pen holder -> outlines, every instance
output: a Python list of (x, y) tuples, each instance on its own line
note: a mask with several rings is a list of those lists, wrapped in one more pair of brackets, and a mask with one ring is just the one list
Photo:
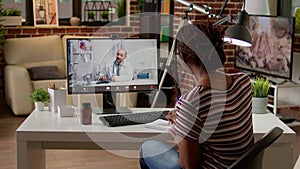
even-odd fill
[(57, 106), (64, 105), (66, 105), (66, 91), (67, 90), (63, 89), (56, 90), (48, 88), (48, 92), (50, 96), (50, 100), (49, 107), (50, 111), (57, 112)]

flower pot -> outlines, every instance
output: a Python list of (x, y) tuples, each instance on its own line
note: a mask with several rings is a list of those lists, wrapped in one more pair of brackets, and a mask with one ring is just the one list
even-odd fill
[(35, 109), (39, 111), (43, 111), (44, 109), (44, 103), (42, 102), (37, 102), (33, 103), (35, 104)]
[(267, 96), (266, 98), (257, 98), (253, 97), (252, 100), (252, 113), (257, 114), (263, 114), (267, 112), (267, 108), (268, 100)]

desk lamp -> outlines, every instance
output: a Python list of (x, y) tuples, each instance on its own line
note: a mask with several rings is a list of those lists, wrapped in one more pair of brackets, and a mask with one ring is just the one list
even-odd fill
[(248, 14), (245, 9), (245, 0), (244, 1), (244, 3), (242, 9), (237, 15), (237, 22), (233, 25), (228, 28), (225, 32), (225, 37), (224, 35), (223, 41), (234, 45), (246, 47), (251, 47), (252, 45), (252, 39), (249, 31), (248, 24), (249, 26), (248, 19)]
[[(246, 4), (245, 0), (244, 0), (244, 4), (242, 9), (237, 15), (237, 22), (233, 25), (228, 28), (225, 32), (225, 35), (223, 39), (225, 43), (226, 42), (233, 45), (249, 47), (252, 45), (252, 40), (248, 27), (248, 14), (245, 9), (245, 4)], [(185, 1), (186, 0), (175, 0), (175, 1), (187, 6), (193, 6), (193, 10), (194, 9), (209, 16), (209, 18), (213, 17), (217, 18), (221, 18), (221, 14), (222, 15), (228, 1), (229, 0), (225, 0), (222, 7), (220, 14), (218, 15), (212, 13), (212, 8), (205, 5), (204, 4), (204, 8), (197, 6)], [(231, 16), (229, 14), (229, 16), (222, 19), (218, 21), (215, 25), (220, 25), (227, 21), (231, 20)]]

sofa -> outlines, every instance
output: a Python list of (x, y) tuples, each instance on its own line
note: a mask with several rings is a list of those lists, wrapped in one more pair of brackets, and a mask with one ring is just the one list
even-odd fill
[[(44, 88), (47, 92), (47, 89), (50, 85), (55, 83), (57, 87), (66, 87), (67, 80), (66, 57), (66, 38), (77, 38), (77, 36), (73, 36), (67, 35), (61, 38), (59, 35), (50, 35), (49, 36), (22, 38), (12, 38), (6, 40), (3, 50), (6, 64), (4, 68), (5, 99), (15, 116), (16, 115), (26, 115), (31, 113), (34, 109), (34, 104), (28, 99), (28, 95), (35, 90), (39, 88)], [(82, 102), (87, 101), (91, 102), (93, 106), (102, 106), (102, 100), (103, 96), (100, 94), (95, 95), (67, 95), (67, 103), (78, 107)], [(132, 93), (128, 94), (118, 94), (116, 105), (135, 107), (136, 105), (137, 93)]]
[[(55, 84), (60, 87), (65, 87), (66, 81), (66, 76), (65, 59), (62, 40), (60, 36), (56, 35), (49, 36), (24, 38), (16, 38), (6, 39), (3, 50), (6, 64), (4, 68), (5, 99), (8, 105), (15, 115), (21, 115), (30, 114), (34, 108), (34, 104), (28, 99), (28, 95), (34, 90), (40, 88), (48, 89), (49, 84)], [(44, 76), (49, 76), (49, 70), (54, 72), (51, 78), (37, 77), (44, 73)], [(53, 70), (52, 68), (56, 68), (57, 71)]]

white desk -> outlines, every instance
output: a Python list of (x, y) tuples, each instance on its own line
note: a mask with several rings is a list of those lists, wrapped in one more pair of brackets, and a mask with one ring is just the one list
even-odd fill
[[(16, 131), (17, 151), (17, 169), (42, 169), (46, 167), (45, 156), (45, 149), (89, 149), (124, 150), (133, 149), (138, 150), (140, 144), (146, 140), (155, 139), (166, 141), (172, 139), (171, 135), (167, 132), (145, 128), (141, 125), (117, 127), (110, 128), (103, 125), (98, 119), (96, 115), (93, 115), (93, 124), (85, 126), (80, 124), (79, 118), (76, 117), (62, 118), (56, 113), (47, 111), (33, 111), (19, 127)], [(272, 128), (276, 126), (280, 127), (284, 130), (284, 134), (265, 152), (264, 161), (264, 168), (289, 169), (293, 169), (293, 144), (296, 138), (294, 130), (293, 131), (272, 114), (254, 114), (253, 118), (254, 122), (254, 131), (256, 140)]]

